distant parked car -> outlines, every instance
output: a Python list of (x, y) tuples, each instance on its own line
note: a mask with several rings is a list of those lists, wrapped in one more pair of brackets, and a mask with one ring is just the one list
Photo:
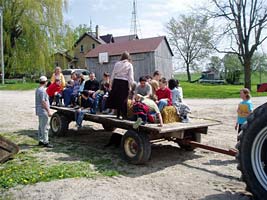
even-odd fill
[(82, 74), (84, 75), (84, 79), (87, 80), (89, 79), (89, 74), (90, 72), (88, 70), (84, 69), (66, 69), (62, 70), (62, 72), (64, 76), (66, 82), (70, 80), (71, 79), (71, 75), (74, 71), (75, 72), (78, 74)]

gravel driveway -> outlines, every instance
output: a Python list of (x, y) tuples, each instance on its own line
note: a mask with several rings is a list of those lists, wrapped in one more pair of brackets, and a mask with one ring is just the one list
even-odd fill
[[(174, 144), (170, 142), (163, 142), (152, 145), (152, 154), (151, 159), (145, 166), (130, 166), (127, 175), (110, 178), (104, 178), (88, 179), (84, 178), (76, 179), (65, 179), (56, 181), (40, 183), (33, 185), (18, 187), (9, 191), (13, 194), (14, 199), (20, 199), (35, 200), (40, 199), (44, 200), (51, 199), (59, 200), (76, 199), (99, 199), (103, 200), (118, 199), (137, 200), (135, 199), (152, 200), (172, 199), (183, 200), (250, 200), (250, 194), (245, 191), (245, 184), (238, 180), (241, 174), (236, 168), (236, 162), (233, 157), (200, 149), (198, 149), (193, 153), (183, 151)], [(222, 125), (218, 125), (210, 127), (207, 135), (203, 136), (202, 142), (208, 144), (225, 148), (232, 148), (235, 146), (237, 133), (234, 129), (237, 105), (241, 99), (186, 99), (186, 103), (192, 108), (192, 115), (198, 117), (210, 118), (222, 121)], [(0, 91), (0, 102), (1, 106), (0, 125), (0, 132), (12, 132), (20, 130), (37, 130), (37, 119), (34, 113), (34, 91)], [(256, 107), (266, 102), (266, 97), (257, 97), (251, 99)]]

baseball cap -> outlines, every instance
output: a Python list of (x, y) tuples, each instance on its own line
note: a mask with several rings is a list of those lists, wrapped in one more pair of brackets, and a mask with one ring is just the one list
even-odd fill
[(45, 76), (41, 76), (39, 79), (40, 82), (46, 82), (47, 81), (47, 77)]

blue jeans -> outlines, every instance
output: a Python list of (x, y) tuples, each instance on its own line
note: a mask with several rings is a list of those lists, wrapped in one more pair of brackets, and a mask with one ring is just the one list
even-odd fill
[(106, 108), (106, 105), (107, 97), (102, 97), (101, 106), (103, 112)]
[(46, 115), (41, 115), (43, 116), (38, 116), (39, 120), (38, 135), (38, 139), (39, 141), (44, 143), (48, 143), (48, 116)]
[(96, 114), (97, 109), (100, 101), (102, 100), (104, 95), (102, 94), (97, 94), (94, 100), (93, 107), (92, 106), (91, 112), (92, 114)]
[(162, 100), (159, 100), (158, 106), (160, 113), (162, 111), (164, 107), (168, 105), (168, 101), (164, 99), (160, 99)]
[(91, 112), (87, 109), (83, 109), (85, 110), (77, 110), (75, 113), (75, 120), (78, 127), (82, 127), (82, 123), (84, 116), (84, 114)]
[(67, 88), (63, 90), (63, 94), (64, 104), (66, 107), (71, 104), (71, 95), (73, 92), (73, 88)]
[(62, 95), (58, 93), (59, 94), (53, 95), (55, 96), (49, 97), (50, 106), (51, 104), (52, 106), (52, 104), (55, 99), (55, 102), (57, 106), (60, 105), (60, 100), (62, 97)]

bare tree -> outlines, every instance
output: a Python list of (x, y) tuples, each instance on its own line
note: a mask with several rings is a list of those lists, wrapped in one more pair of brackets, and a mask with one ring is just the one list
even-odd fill
[(191, 77), (190, 70), (194, 66), (195, 62), (207, 57), (211, 49), (209, 44), (210, 44), (212, 36), (212, 29), (208, 27), (207, 18), (194, 15), (189, 16), (181, 15), (180, 19), (176, 19), (172, 18), (168, 23), (166, 27), (167, 28), (170, 41), (171, 45), (174, 47), (175, 53), (177, 53), (178, 57), (184, 61), (189, 82), (191, 82)]
[(224, 25), (223, 34), (225, 36), (229, 36), (231, 44), (229, 49), (220, 50), (216, 49), (220, 52), (236, 54), (244, 68), (244, 87), (251, 89), (251, 64), (253, 55), (257, 49), (266, 39), (267, 35), (263, 33), (267, 26), (267, 4), (266, 0), (223, 0), (225, 1), (217, 0), (212, 0), (216, 8), (214, 12), (210, 12), (212, 17), (219, 18), (223, 19), (225, 21)]

